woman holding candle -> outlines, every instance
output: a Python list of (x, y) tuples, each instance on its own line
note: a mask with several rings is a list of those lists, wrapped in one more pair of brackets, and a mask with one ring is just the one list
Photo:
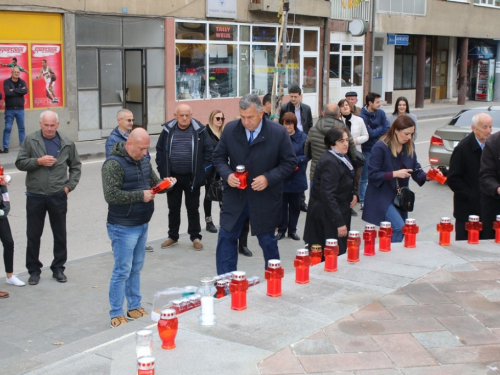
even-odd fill
[[(222, 132), (224, 127), (225, 118), (223, 112), (217, 109), (211, 112), (209, 116), (209, 122), (206, 127), (209, 137), (213, 143), (213, 149), (215, 150), (220, 138)], [(207, 196), (207, 192), (210, 187), (210, 181), (215, 177), (216, 179), (220, 177), (215, 170), (215, 168), (211, 168), (211, 172), (207, 179), (205, 186), (205, 196), (203, 204), (205, 215), (206, 226), (206, 230), (211, 233), (217, 233), (217, 229), (213, 223), (211, 214), (212, 208), (212, 202)]]
[(288, 237), (299, 242), (300, 238), (296, 233), (297, 229), (297, 225), (300, 213), (300, 204), (302, 195), (307, 188), (307, 182), (306, 171), (309, 158), (304, 155), (304, 148), (307, 135), (297, 128), (297, 119), (294, 113), (288, 111), (280, 118), (280, 122), (285, 128), (290, 136), (291, 141), (298, 161), (298, 167), (292, 174), (283, 181), (283, 211), (282, 220), (279, 226), (276, 236), (278, 240), (282, 239), (288, 229)]
[(325, 136), (325, 144), (328, 150), (324, 153), (317, 163), (313, 178), (312, 188), (306, 220), (304, 235), (304, 241), (310, 245), (321, 244), (323, 248), (327, 239), (338, 239), (339, 245), (339, 254), (345, 254), (347, 246), (347, 234), (350, 229), (351, 217), (351, 208), (357, 204), (357, 194), (354, 184), (354, 178), (355, 170), (352, 164), (346, 156), (349, 146), (348, 141), (349, 137), (346, 129), (338, 128), (331, 128)]
[(394, 112), (386, 117), (391, 127), (393, 123), (399, 116), (404, 116), (404, 115), (408, 116), (412, 119), (415, 124), (415, 131), (413, 135), (413, 142), (415, 142), (417, 138), (417, 119), (416, 114), (410, 113), (410, 109), (407, 98), (403, 96), (397, 98), (395, 105)]
[(402, 242), (403, 238), (402, 229), (408, 216), (407, 212), (395, 207), (393, 202), (397, 192), (396, 178), (400, 187), (408, 186), (410, 176), (420, 187), (429, 179), (418, 162), (413, 142), (413, 136), (415, 129), (415, 124), (409, 116), (403, 115), (396, 119), (389, 130), (373, 147), (368, 169), (368, 175), (369, 181), (365, 199), (362, 219), (377, 226), (383, 221), (390, 221), (393, 231), (392, 242)]

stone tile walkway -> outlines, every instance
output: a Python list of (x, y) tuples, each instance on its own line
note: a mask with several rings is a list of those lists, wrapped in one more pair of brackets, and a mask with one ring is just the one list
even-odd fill
[(416, 375), (423, 374), (427, 375), (500, 374), (500, 262), (477, 262), (470, 264), (472, 269), (463, 271), (451, 271), (441, 268), (367, 305), (359, 310), (276, 353), (259, 364), (260, 374), (295, 374), (390, 375), (395, 374)]

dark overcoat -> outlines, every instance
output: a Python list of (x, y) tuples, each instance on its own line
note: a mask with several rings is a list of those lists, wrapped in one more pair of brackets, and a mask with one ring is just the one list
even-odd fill
[[(383, 141), (379, 140), (373, 147), (371, 157), (368, 166), (368, 186), (366, 191), (362, 219), (370, 223), (379, 226), (381, 221), (384, 221), (385, 215), (396, 194), (396, 180), (392, 176), (393, 171), (401, 169), (416, 169), (420, 168), (415, 151), (412, 156), (407, 154), (405, 146), (396, 159), (392, 155), (390, 149)], [(414, 172), (411, 177), (420, 187), (426, 182), (426, 172), (419, 170)], [(408, 186), (410, 178), (398, 179), (399, 187)], [(400, 210), (398, 210), (404, 220), (408, 217), (408, 213)]]
[[(281, 221), (282, 209), (283, 180), (292, 173), (297, 165), (297, 159), (287, 131), (279, 124), (263, 118), (261, 131), (249, 146), (244, 127), (239, 119), (231, 122), (226, 125), (219, 142), (213, 155), (213, 160), (216, 170), (225, 182), (225, 186), (220, 217), (220, 224), (226, 231), (231, 231), (248, 201), (252, 235), (257, 235), (269, 232), (275, 229)], [(247, 183), (248, 187), (244, 190), (231, 187), (227, 184), (228, 176), (235, 171), (237, 165), (244, 165), (248, 173)], [(250, 187), (253, 179), (263, 174), (268, 182), (267, 188), (262, 191), (255, 191)]]
[(453, 202), (453, 214), (456, 219), (463, 221), (467, 221), (469, 215), (480, 215), (479, 182), (479, 172), (482, 150), (472, 131), (468, 136), (461, 140), (452, 153), (447, 178), (448, 185), (454, 193)]
[(481, 157), (479, 177), (480, 183), (481, 220), (483, 224), (483, 229), (481, 238), (486, 239), (491, 239), (495, 238), (494, 230), (492, 229), (493, 223), (496, 219), (496, 215), (500, 215), (500, 197), (497, 192), (498, 187), (500, 187), (500, 133), (497, 132), (489, 137), (486, 141)]
[[(308, 209), (304, 233), (304, 241), (310, 245), (319, 244), (325, 246), (325, 240), (331, 238), (338, 239), (338, 228), (346, 225), (349, 231), (351, 220), (351, 213), (350, 204), (356, 192), (354, 186), (354, 178), (348, 167), (343, 162), (328, 151), (325, 151), (318, 162), (314, 173), (312, 189)], [(343, 244), (339, 242), (340, 254), (345, 253), (345, 240)]]
[(295, 133), (292, 135), (290, 137), (297, 159), (298, 164), (298, 168), (293, 172), (284, 180), (283, 187), (283, 191), (286, 193), (301, 193), (305, 191), (308, 187), (306, 173), (307, 165), (310, 159), (304, 155), (304, 148), (307, 136), (305, 133), (297, 129)]

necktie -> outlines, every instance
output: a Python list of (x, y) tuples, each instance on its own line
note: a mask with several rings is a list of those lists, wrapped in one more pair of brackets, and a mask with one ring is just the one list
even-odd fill
[(250, 136), (248, 142), (250, 145), (253, 141), (254, 137), (254, 131), (248, 131), (250, 132)]

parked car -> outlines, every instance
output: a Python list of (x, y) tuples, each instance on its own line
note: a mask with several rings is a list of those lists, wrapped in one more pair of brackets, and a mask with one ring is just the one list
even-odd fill
[(432, 167), (438, 168), (446, 175), (448, 169), (452, 151), (459, 142), (471, 132), (472, 117), (478, 113), (488, 113), (493, 119), (493, 128), (492, 133), (500, 130), (500, 106), (492, 106), (488, 107), (479, 107), (471, 109), (464, 109), (454, 116), (448, 124), (436, 130), (432, 136), (430, 141), (429, 154), (429, 161)]

